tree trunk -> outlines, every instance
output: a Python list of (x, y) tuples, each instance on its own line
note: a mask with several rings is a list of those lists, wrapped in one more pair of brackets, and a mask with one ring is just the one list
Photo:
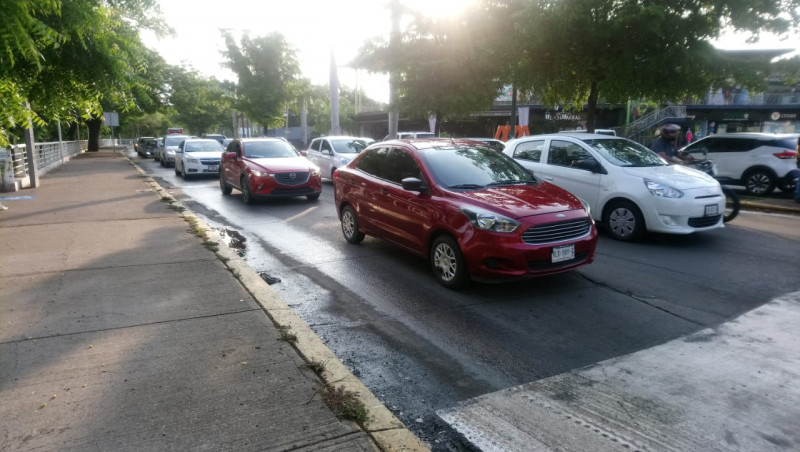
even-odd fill
[(88, 129), (88, 152), (95, 152), (99, 151), (99, 147), (100, 133), (103, 121), (102, 117), (98, 118), (92, 118), (87, 121)]
[(589, 96), (587, 102), (587, 117), (586, 128), (587, 132), (593, 133), (595, 130), (596, 117), (596, 113), (597, 103), (599, 95), (598, 90), (598, 85), (596, 81), (592, 81)]

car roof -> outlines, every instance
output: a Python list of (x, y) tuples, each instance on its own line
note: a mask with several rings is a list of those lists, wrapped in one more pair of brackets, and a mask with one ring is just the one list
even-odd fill
[(331, 136), (323, 136), (315, 138), (316, 139), (357, 139), (364, 140), (375, 141), (374, 139), (367, 137), (352, 136), (342, 135), (333, 135)]
[(709, 138), (713, 137), (720, 138), (762, 138), (766, 139), (785, 138), (796, 137), (800, 134), (794, 133), (779, 133), (781, 134), (762, 132), (734, 132), (730, 133), (727, 133), (710, 135), (703, 138)]
[(191, 138), (187, 138), (185, 141), (197, 142), (201, 141), (208, 142), (217, 142), (218, 144), (218, 141), (210, 138), (205, 138), (189, 137)]

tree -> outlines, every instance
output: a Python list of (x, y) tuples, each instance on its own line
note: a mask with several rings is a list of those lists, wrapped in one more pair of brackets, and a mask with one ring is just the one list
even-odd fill
[(103, 107), (102, 102), (125, 109), (136, 108), (134, 89), (141, 88), (140, 95), (147, 92), (142, 76), (146, 71), (146, 49), (142, 44), (134, 27), (154, 27), (161, 30), (164, 24), (154, 16), (158, 11), (155, 0), (75, 0), (68, 2), (49, 0), (17, 0), (0, 4), (4, 19), (0, 28), (0, 90), (3, 94), (1, 104), (6, 113), (0, 121), (0, 142), (7, 142), (11, 129), (25, 123), (30, 119), (40, 124), (57, 118), (68, 123), (87, 118), (90, 128), (90, 150), (97, 147)]
[(202, 77), (195, 71), (188, 68), (175, 68), (172, 74), (170, 83), (172, 91), (170, 97), (170, 103), (175, 110), (177, 120), (182, 124), (186, 125), (191, 132), (197, 135), (215, 131), (219, 126), (229, 124), (230, 120), (231, 100), (219, 82), (215, 78), (207, 79)]
[[(525, 86), (540, 94), (546, 104), (587, 104), (587, 129), (594, 130), (595, 111), (600, 97), (610, 102), (623, 102), (631, 98), (648, 98), (659, 101), (671, 101), (693, 95), (700, 95), (734, 77), (742, 84), (759, 89), (766, 73), (768, 61), (751, 61), (746, 65), (731, 59), (710, 44), (727, 28), (749, 33), (755, 41), (761, 32), (784, 33), (798, 26), (797, 18), (782, 11), (797, 11), (800, 0), (768, 0), (757, 2), (732, 2), (724, 0), (684, 0), (676, 2), (659, 2), (647, 0), (622, 0), (614, 2), (599, 0), (535, 0), (528, 2), (514, 2), (513, 23), (520, 39), (515, 47), (525, 69), (523, 79)], [(486, 0), (495, 5), (499, 0)]]
[(400, 110), (406, 114), (422, 118), (434, 115), (441, 121), (448, 117), (490, 108), (502, 86), (497, 68), (490, 57), (493, 49), (490, 45), (499, 39), (498, 34), (486, 26), (485, 18), (477, 14), (460, 14), (447, 19), (431, 19), (417, 13), (396, 48), (382, 40), (374, 40), (365, 44), (352, 65), (374, 72), (393, 72), (397, 74), (397, 103)]
[(252, 120), (268, 128), (282, 125), (288, 104), (297, 97), (300, 71), (295, 49), (291, 47), (280, 33), (272, 33), (265, 37), (250, 38), (246, 33), (242, 38), (238, 47), (230, 32), (222, 32), (227, 46), (223, 54), (227, 61), (223, 64), (232, 70), (238, 77), (235, 105), (238, 110), (243, 112)]

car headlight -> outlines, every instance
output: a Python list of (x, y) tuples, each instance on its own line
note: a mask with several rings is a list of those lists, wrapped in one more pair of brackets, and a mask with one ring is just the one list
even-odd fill
[(194, 158), (187, 158), (187, 163), (194, 164), (198, 164), (198, 160)]
[(315, 167), (317, 166), (313, 167), (310, 167), (309, 170), (312, 176), (319, 176), (321, 172), (320, 171), (319, 167)]
[(251, 175), (257, 177), (268, 177), (269, 175), (269, 173), (254, 170), (250, 172)]
[(578, 198), (581, 203), (589, 216), (591, 217), (591, 208), (588, 202), (587, 202), (581, 198)]
[(658, 182), (646, 179), (644, 179), (644, 182), (649, 191), (655, 196), (667, 198), (680, 198), (684, 196), (683, 192), (668, 185)]
[(470, 206), (462, 206), (460, 210), (466, 215), (474, 227), (483, 230), (495, 232), (510, 233), (516, 230), (521, 225), (517, 221), (494, 212)]

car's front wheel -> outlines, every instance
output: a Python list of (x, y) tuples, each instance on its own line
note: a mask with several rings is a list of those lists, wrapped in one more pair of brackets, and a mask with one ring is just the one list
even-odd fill
[(319, 199), (320, 195), (320, 193), (313, 193), (315, 194), (308, 195), (306, 196), (308, 200), (313, 201), (315, 201)]
[(763, 196), (771, 194), (775, 188), (775, 178), (768, 171), (761, 169), (756, 169), (748, 172), (745, 176), (744, 181), (747, 192), (756, 196)]
[(358, 219), (355, 211), (351, 206), (347, 205), (342, 209), (341, 218), (341, 226), (344, 238), (351, 244), (357, 244), (362, 242), (365, 237), (365, 234), (359, 231)]
[(608, 207), (605, 212), (604, 217), (604, 224), (607, 230), (615, 239), (623, 241), (635, 241), (642, 237), (645, 230), (645, 224), (643, 216), (637, 206), (630, 202), (626, 201), (618, 201)]
[(232, 192), (232, 188), (225, 180), (224, 174), (222, 170), (220, 168), (219, 178), (219, 182), (221, 193), (224, 195), (230, 195)]
[(435, 239), (431, 247), (430, 256), (430, 266), (438, 282), (444, 286), (451, 289), (459, 289), (468, 286), (470, 281), (463, 256), (456, 240), (450, 236), (446, 235), (441, 235)]
[(254, 201), (248, 177), (246, 176), (241, 176), (241, 190), (243, 202), (248, 205), (253, 204)]

